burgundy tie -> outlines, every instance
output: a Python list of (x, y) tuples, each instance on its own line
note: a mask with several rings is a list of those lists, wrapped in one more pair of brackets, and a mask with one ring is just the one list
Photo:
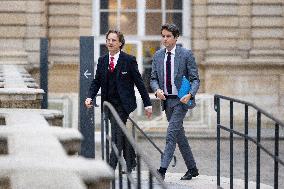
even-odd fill
[(168, 94), (172, 94), (172, 90), (171, 79), (171, 52), (167, 52), (166, 67), (166, 85), (168, 93)]
[(114, 71), (114, 57), (110, 57), (109, 69), (111, 73), (112, 72)]

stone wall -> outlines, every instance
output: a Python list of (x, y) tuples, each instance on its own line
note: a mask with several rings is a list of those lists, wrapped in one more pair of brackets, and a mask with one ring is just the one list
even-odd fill
[(236, 58), (243, 58), (243, 59), (267, 56), (275, 57), (275, 55), (283, 57), (284, 53), (283, 50), (284, 46), (283, 41), (283, 18), (284, 14), (283, 7), (283, 1), (279, 0), (228, 0), (224, 1), (216, 0), (207, 0), (207, 35), (208, 47), (206, 51), (206, 58), (220, 56), (224, 57), (228, 56)]
[[(205, 57), (206, 49), (208, 48), (207, 31), (207, 0), (193, 0), (192, 3), (192, 48), (197, 61), (198, 65), (203, 61)], [(201, 82), (200, 92), (204, 92), (204, 88), (203, 83), (204, 83), (204, 79), (203, 74), (204, 76), (204, 70), (199, 66), (199, 71)]]
[(49, 0), (48, 7), (48, 24), (49, 28), (48, 33), (48, 37), (50, 41), (50, 54), (49, 59), (52, 63), (59, 64), (78, 64), (79, 60), (79, 36), (92, 35), (91, 31), (92, 21), (91, 23), (92, 7), (91, 0)]
[(284, 77), (284, 32), (283, 28), (284, 24), (283, 20), (284, 14), (283, 1), (279, 0), (212, 0), (208, 0), (206, 12), (207, 26), (206, 31), (207, 45), (201, 65), (203, 78), (204, 78), (202, 88), (204, 92), (211, 94), (217, 93), (243, 99), (255, 103), (269, 112), (280, 118), (284, 118), (284, 102), (283, 98), (284, 94), (284, 85), (283, 81)]
[(0, 59), (1, 63), (24, 64), (28, 63), (33, 66), (34, 65), (38, 65), (39, 59), (39, 38), (46, 35), (46, 22), (45, 1), (40, 0), (20, 1), (11, 1), (5, 0), (1, 1), (0, 14), (0, 52)]

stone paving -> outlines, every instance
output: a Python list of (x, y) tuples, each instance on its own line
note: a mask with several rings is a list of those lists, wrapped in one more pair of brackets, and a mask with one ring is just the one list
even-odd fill
[[(216, 179), (216, 141), (213, 139), (208, 140), (206, 139), (191, 139), (189, 141), (201, 176), (192, 180), (191, 185), (193, 182), (192, 189), (196, 189), (193, 186), (203, 186), (201, 185), (212, 183), (212, 179)], [(234, 140), (234, 179), (240, 179), (236, 181), (238, 186), (237, 188), (242, 188), (240, 182), (243, 184), (244, 172), (244, 165), (243, 140)], [(268, 156), (261, 152), (261, 183), (271, 186), (273, 186), (273, 180), (274, 166), (272, 158)], [(179, 180), (180, 176), (184, 174), (187, 170), (184, 163), (181, 155), (178, 148), (176, 148), (175, 154), (177, 157), (177, 163), (176, 167), (170, 166), (168, 170), (169, 174), (166, 174), (166, 181), (172, 181), (174, 178), (176, 183), (182, 183), (184, 182)], [(221, 177), (229, 178), (229, 141), (224, 139), (221, 143)], [(256, 149), (255, 145), (249, 144), (249, 182), (255, 182), (256, 162)], [(139, 144), (144, 147), (142, 148), (147, 150), (148, 156), (152, 158), (154, 164), (158, 167), (160, 163), (160, 155), (144, 140), (140, 140)], [(279, 165), (279, 188), (284, 188), (284, 167)], [(268, 140), (267, 141), (263, 141), (263, 145), (269, 149), (273, 151), (274, 145), (274, 141)], [(281, 140), (279, 149), (280, 155), (283, 160), (284, 154), (284, 140)], [(164, 139), (154, 139), (155, 143), (162, 149), (163, 149), (165, 141)], [(220, 185), (225, 188), (229, 181), (230, 180), (224, 179), (224, 182)], [(216, 180), (213, 185), (210, 185), (210, 188), (216, 186)], [(171, 176), (177, 174), (178, 179), (174, 176)]]
[[(184, 174), (182, 173), (168, 173), (166, 179), (165, 178), (165, 183), (168, 189), (217, 189), (217, 180), (216, 176), (213, 176), (201, 175), (189, 181), (181, 181), (180, 178)], [(148, 189), (149, 187), (148, 180), (148, 175), (146, 171), (142, 171), (141, 188), (144, 189)], [(221, 177), (221, 185), (223, 189), (229, 189), (230, 187), (230, 180), (229, 178)], [(241, 179), (234, 179), (234, 188), (241, 189), (245, 188), (244, 187), (243, 180)], [(158, 182), (154, 180), (153, 187), (155, 189), (162, 189), (162, 188)], [(260, 184), (261, 189), (273, 189), (273, 187), (265, 184)], [(256, 188), (256, 183), (252, 181), (248, 183), (248, 188)], [(123, 180), (123, 188), (127, 189), (127, 184), (126, 179), (125, 177)], [(137, 176), (135, 170), (132, 174), (133, 177)], [(116, 181), (116, 185), (118, 186), (118, 178)], [(132, 188), (136, 188), (136, 186), (132, 184)], [(136, 177), (134, 180), (137, 181)]]
[[(177, 157), (177, 163), (176, 167), (169, 166), (165, 181), (169, 188), (173, 188), (204, 189), (211, 189), (217, 188), (216, 179), (216, 139), (195, 138), (190, 140), (189, 141), (199, 169), (200, 175), (196, 178), (194, 178), (190, 181), (182, 181), (178, 179), (187, 171), (181, 155), (178, 148), (176, 149), (175, 154)], [(234, 140), (234, 187), (239, 189), (244, 188), (244, 180), (243, 182), (244, 174), (244, 165), (243, 140)], [(273, 187), (274, 179), (273, 175), (274, 171), (274, 166), (272, 158), (261, 152), (261, 188), (268, 189)], [(221, 143), (221, 185), (224, 189), (230, 187), (229, 176), (229, 141), (224, 139)], [(256, 148), (254, 144), (249, 144), (249, 188), (255, 188), (256, 158)], [(149, 143), (144, 140), (138, 140), (139, 145), (144, 148), (149, 158), (150, 156), (153, 163), (158, 169), (160, 162), (160, 155)], [(279, 188), (284, 188), (284, 167), (279, 165)], [(263, 140), (262, 144), (273, 152), (274, 146), (274, 141), (270, 140)], [(163, 150), (165, 139), (159, 138), (153, 141)], [(284, 140), (280, 140), (280, 148), (279, 146), (280, 158), (284, 156)], [(97, 157), (100, 156), (99, 147), (97, 144)], [(142, 163), (142, 170), (146, 170)], [(146, 183), (147, 176), (145, 177), (144, 182)]]

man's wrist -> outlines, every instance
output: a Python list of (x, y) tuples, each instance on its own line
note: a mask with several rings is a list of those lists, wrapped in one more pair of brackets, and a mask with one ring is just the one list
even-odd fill
[(160, 89), (157, 89), (154, 94), (156, 98), (158, 98), (157, 95), (157, 94)]

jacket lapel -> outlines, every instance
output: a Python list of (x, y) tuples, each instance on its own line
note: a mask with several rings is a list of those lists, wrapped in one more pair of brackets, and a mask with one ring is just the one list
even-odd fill
[(109, 55), (106, 55), (103, 59), (103, 69), (102, 67), (103, 71), (104, 75), (103, 73), (104, 80), (104, 83), (108, 82), (107, 81), (107, 77), (109, 62)]
[(174, 76), (175, 80), (178, 73), (180, 65), (182, 60), (181, 58), (181, 54), (180, 47), (177, 46), (175, 51), (174, 66)]
[(124, 55), (122, 51), (121, 50), (116, 66), (116, 77), (119, 77), (119, 73), (121, 72), (121, 67), (124, 61)]
[(160, 80), (162, 81), (162, 87), (164, 87), (164, 62), (165, 54), (166, 50), (164, 49), (163, 51), (159, 51), (161, 52), (158, 57), (157, 59), (158, 63), (158, 71), (160, 74), (160, 78), (161, 76)]

